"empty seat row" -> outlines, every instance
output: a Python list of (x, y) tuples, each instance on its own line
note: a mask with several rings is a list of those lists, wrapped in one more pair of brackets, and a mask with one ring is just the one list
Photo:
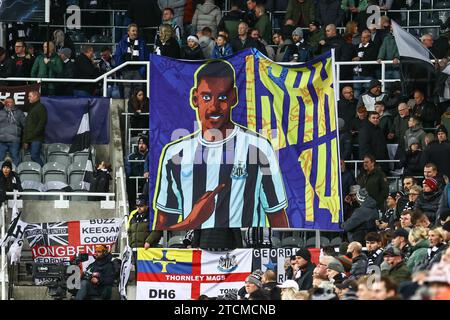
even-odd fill
[(82, 163), (77, 162), (67, 165), (57, 162), (50, 162), (45, 164), (42, 168), (38, 163), (34, 162), (22, 162), (17, 169), (17, 173), (19, 174), (21, 181), (32, 181), (46, 183), (52, 181), (58, 181), (69, 184), (76, 184), (82, 180), (84, 175), (86, 165)]

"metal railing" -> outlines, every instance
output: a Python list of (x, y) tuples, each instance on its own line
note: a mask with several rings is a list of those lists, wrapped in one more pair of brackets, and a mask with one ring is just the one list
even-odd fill
[[(107, 98), (108, 83), (112, 82), (119, 83), (146, 83), (147, 92), (148, 92), (150, 77), (149, 79), (150, 62), (146, 61), (127, 61), (120, 65), (105, 73), (94, 79), (83, 79), (65, 78), (61, 78), (23, 77), (16, 77), (0, 78), (0, 81), (11, 81), (15, 82), (20, 81), (38, 82), (49, 83), (55, 82), (60, 83), (96, 83), (103, 80), (103, 96)], [(113, 79), (107, 77), (123, 69), (128, 66), (132, 66), (134, 65), (140, 65), (146, 67), (147, 75), (146, 79), (141, 80)]]

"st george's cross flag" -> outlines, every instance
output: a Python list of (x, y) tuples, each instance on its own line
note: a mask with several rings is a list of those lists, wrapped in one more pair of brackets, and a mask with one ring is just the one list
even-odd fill
[(252, 249), (238, 249), (227, 252), (214, 252), (197, 249), (162, 249), (158, 248), (144, 249), (139, 248), (137, 258), (137, 300), (186, 300), (197, 299), (201, 295), (212, 297), (222, 296), (230, 292), (237, 293), (240, 288), (244, 286), (246, 277), (250, 274), (252, 261)]

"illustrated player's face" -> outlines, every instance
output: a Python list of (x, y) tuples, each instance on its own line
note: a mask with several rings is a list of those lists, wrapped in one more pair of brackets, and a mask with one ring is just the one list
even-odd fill
[(198, 114), (203, 130), (214, 129), (222, 129), (227, 127), (231, 120), (231, 108), (236, 104), (237, 94), (236, 90), (233, 86), (233, 81), (228, 78), (224, 78), (204, 77), (199, 81), (197, 89), (194, 89), (192, 100), (194, 106), (198, 108)]

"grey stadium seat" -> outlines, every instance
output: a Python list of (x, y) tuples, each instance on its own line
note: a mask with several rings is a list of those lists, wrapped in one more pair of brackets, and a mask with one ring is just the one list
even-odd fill
[(82, 181), (84, 175), (85, 169), (85, 165), (77, 162), (75, 162), (68, 166), (67, 171), (68, 178), (68, 182), (71, 186), (73, 184), (76, 185)]
[(57, 162), (63, 164), (67, 166), (71, 163), (71, 159), (69, 154), (70, 146), (66, 144), (54, 143), (56, 144), (50, 144), (47, 149), (47, 162)]
[(21, 181), (32, 181), (41, 182), (41, 167), (38, 163), (29, 161), (30, 162), (23, 162), (18, 166), (17, 173), (19, 174)]
[(330, 243), (330, 246), (337, 247), (341, 245), (342, 243), (342, 239), (340, 237), (336, 237), (332, 239)]
[[(79, 163), (83, 165), (85, 165), (88, 159), (89, 155), (89, 151), (78, 151), (80, 152), (75, 152), (72, 159), (73, 163)], [(92, 159), (94, 164), (94, 156)]]
[[(88, 191), (82, 188), (81, 180), (80, 182), (72, 183), (70, 183), (70, 186), (73, 192), (83, 192), (87, 193)], [(89, 198), (86, 196), (72, 196), (69, 198), (73, 201), (88, 201)]]
[(281, 240), (281, 246), (284, 248), (291, 248), (302, 247), (303, 245), (303, 241), (301, 238), (295, 237), (287, 237)]
[[(315, 243), (316, 237), (312, 237), (312, 238), (307, 239), (306, 243), (306, 247), (308, 248), (312, 248), (315, 247)], [(322, 247), (329, 246), (330, 244), (330, 242), (328, 238), (321, 236), (320, 239), (320, 246)]]
[(42, 171), (43, 171), (43, 180), (44, 184), (50, 181), (58, 181), (66, 183), (67, 182), (66, 167), (65, 165), (55, 162), (51, 162), (46, 164), (45, 164)]
[[(23, 181), (22, 181), (21, 185), (24, 192), (42, 192), (46, 189), (44, 189), (44, 186), (41, 182), (27, 180)], [(40, 196), (30, 195), (23, 195), (22, 198), (24, 200), (40, 200), (41, 198)]]
[(174, 236), (170, 238), (168, 242), (168, 247), (171, 248), (184, 248), (183, 239), (185, 238), (181, 236)]
[(272, 247), (274, 248), (278, 248), (282, 247), (282, 243), (280, 239), (277, 237), (272, 237)]

